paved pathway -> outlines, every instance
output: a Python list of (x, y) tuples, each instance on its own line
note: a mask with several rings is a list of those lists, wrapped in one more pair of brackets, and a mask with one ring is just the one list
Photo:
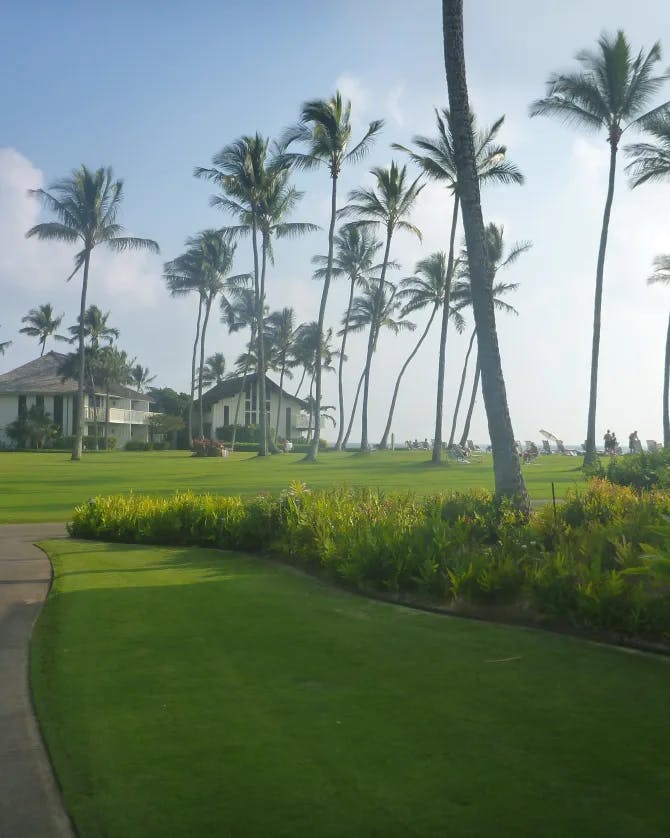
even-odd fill
[(71, 838), (73, 832), (58, 790), (33, 712), (28, 677), (29, 640), (33, 625), (40, 611), (49, 588), (51, 572), (50, 564), (43, 552), (34, 546), (33, 542), (48, 538), (65, 536), (64, 524), (23, 524), (0, 526), (0, 837), (5, 838)]

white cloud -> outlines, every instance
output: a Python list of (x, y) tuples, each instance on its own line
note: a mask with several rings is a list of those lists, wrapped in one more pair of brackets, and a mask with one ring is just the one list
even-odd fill
[(339, 90), (343, 97), (350, 100), (352, 105), (352, 119), (355, 119), (366, 113), (370, 97), (368, 89), (360, 78), (345, 72), (338, 77), (335, 82), (335, 89)]

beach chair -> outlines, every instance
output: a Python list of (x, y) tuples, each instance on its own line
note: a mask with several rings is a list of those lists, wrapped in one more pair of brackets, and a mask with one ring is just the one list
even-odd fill
[(466, 457), (460, 446), (454, 444), (448, 448), (447, 451), (448, 458), (457, 462), (465, 464), (469, 464), (470, 460)]
[(558, 453), (565, 455), (569, 454), (568, 453), (566, 449), (562, 440), (557, 440), (556, 442)]
[(659, 448), (659, 444), (654, 440), (648, 440), (646, 441), (647, 445), (647, 449), (649, 453), (654, 453), (658, 452)]

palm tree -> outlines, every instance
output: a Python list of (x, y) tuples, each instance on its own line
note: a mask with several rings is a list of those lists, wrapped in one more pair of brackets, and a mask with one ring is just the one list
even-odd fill
[(79, 334), (83, 334), (84, 338), (89, 340), (89, 349), (94, 352), (98, 350), (101, 342), (105, 342), (110, 347), (120, 334), (119, 330), (108, 325), (108, 321), (111, 311), (103, 313), (101, 309), (95, 305), (90, 305), (85, 312), (82, 330), (81, 325), (81, 320), (79, 316), (77, 324), (67, 328), (72, 337), (68, 340), (72, 343), (78, 342)]
[[(504, 227), (490, 223), (485, 228), (487, 261), (492, 284), (492, 297), (495, 310), (518, 315), (517, 310), (500, 298), (505, 294), (518, 289), (518, 283), (495, 282), (498, 272), (507, 268), (516, 262), (520, 255), (528, 251), (533, 245), (529, 242), (517, 242), (505, 254), (504, 237)], [(472, 288), (466, 247), (464, 247), (459, 260), (458, 280), (453, 287), (454, 308), (459, 312), (473, 306)], [(471, 419), (480, 379), (480, 365), (478, 355), (472, 391), (463, 432), (459, 443), (461, 447), (465, 446), (469, 433)], [(452, 427), (453, 435), (466, 373), (468, 360), (475, 332), (472, 338), (466, 357)], [(453, 444), (453, 437), (449, 444)]]
[(129, 383), (131, 374), (130, 363), (126, 352), (111, 346), (108, 346), (93, 354), (95, 369), (95, 378), (105, 390), (105, 423), (104, 427), (105, 449), (109, 447), (110, 408), (109, 403), (110, 389), (117, 385), (125, 385)]
[[(376, 181), (375, 187), (356, 189), (349, 193), (349, 203), (339, 212), (345, 216), (353, 216), (358, 219), (356, 225), (373, 229), (382, 226), (385, 231), (385, 248), (379, 281), (376, 285), (376, 291), (379, 297), (376, 304), (376, 310), (380, 312), (385, 286), (385, 278), (390, 259), (390, 249), (392, 238), (396, 230), (403, 230), (411, 233), (421, 239), (421, 234), (418, 228), (406, 220), (423, 188), (418, 177), (410, 183), (407, 174), (407, 166), (400, 168), (394, 160), (389, 168), (375, 167), (371, 171)], [(369, 333), (363, 389), (361, 450), (365, 451), (369, 450), (368, 437), (368, 407), (370, 371), (376, 338), (375, 331), (372, 327)]]
[[(401, 331), (413, 331), (416, 327), (413, 322), (406, 320), (396, 287), (391, 282), (372, 279), (367, 284), (362, 294), (354, 299), (351, 309), (349, 328), (353, 333), (369, 329), (370, 338), (367, 344), (373, 348), (364, 368), (364, 379), (369, 380), (372, 355), (376, 350), (381, 329), (386, 328), (396, 335)], [(361, 451), (367, 451), (367, 437), (365, 443), (361, 442)], [(346, 446), (351, 428), (351, 422), (344, 442)], [(352, 421), (358, 399), (357, 395), (352, 411)]]
[[(669, 319), (666, 338), (665, 360), (664, 367), (663, 401), (663, 423), (664, 449), (670, 449), (670, 410), (669, 406), (670, 390), (670, 317)], [(670, 254), (657, 256), (654, 260), (654, 273), (648, 278), (647, 282), (651, 284), (657, 283), (670, 284)]]
[(284, 307), (281, 311), (272, 312), (268, 318), (268, 328), (273, 349), (274, 359), (279, 369), (280, 377), (277, 416), (275, 427), (275, 440), (278, 435), (282, 404), (284, 377), (292, 378), (292, 373), (289, 368), (294, 364), (293, 347), (295, 332), (295, 313), (293, 308)]
[(651, 117), (645, 122), (645, 130), (659, 142), (655, 143), (638, 143), (627, 146), (625, 151), (633, 161), (625, 168), (632, 175), (631, 184), (634, 188), (644, 183), (670, 179), (670, 115), (662, 114), (661, 116)]
[[(395, 143), (394, 148), (405, 151), (429, 178), (445, 185), (453, 197), (453, 204), (450, 228), (446, 283), (446, 293), (443, 300), (438, 368), (436, 418), (432, 457), (433, 463), (440, 463), (442, 455), (442, 417), (444, 397), (444, 384), (446, 357), (446, 340), (450, 309), (449, 297), (455, 266), (455, 239), (458, 223), (460, 204), (458, 178), (450, 113), (446, 108), (440, 112), (435, 110), (438, 134), (436, 138), (417, 136), (412, 141), (418, 148), (417, 152)], [(506, 158), (507, 148), (498, 142), (497, 137), (505, 119), (503, 115), (489, 128), (478, 130), (474, 114), (470, 113), (470, 129), (473, 136), (475, 163), (480, 185), (485, 183), (522, 184), (525, 179), (516, 166)]]
[(54, 316), (53, 308), (50, 303), (46, 303), (30, 310), (28, 314), (22, 318), (21, 322), (29, 324), (20, 329), (20, 333), (38, 338), (41, 347), (40, 358), (44, 355), (46, 341), (49, 337), (53, 336), (55, 340), (66, 341), (69, 339), (55, 333), (60, 326), (62, 322), (64, 315)]
[[(250, 354), (256, 342), (256, 332), (257, 326), (255, 293), (253, 289), (247, 288), (241, 290), (233, 299), (229, 300), (225, 297), (221, 299), (221, 321), (227, 325), (230, 333), (235, 333), (248, 328), (250, 332), (248, 348)], [(231, 451), (234, 451), (241, 401), (245, 392), (246, 382), (250, 367), (250, 358), (244, 367), (240, 390), (237, 398), (233, 424)]]
[[(347, 309), (343, 321), (338, 369), (339, 423), (338, 437), (335, 446), (335, 450), (341, 450), (345, 431), (345, 421), (343, 387), (343, 368), (346, 357), (345, 353), (348, 334), (349, 319), (355, 290), (364, 285), (372, 270), (382, 267), (373, 265), (377, 254), (382, 245), (367, 229), (348, 224), (341, 228), (334, 238), (335, 248), (331, 269), (331, 277), (348, 277), (350, 285)], [(314, 271), (314, 277), (318, 279), (325, 277), (328, 270), (328, 256), (314, 256), (312, 262), (320, 266)]]
[(459, 192), (468, 252), (474, 314), (478, 338), (483, 391), (492, 446), (496, 495), (512, 497), (520, 509), (529, 512), (529, 502), (518, 456), (509, 411), (498, 343), (490, 273), (487, 260), (485, 231), (481, 208), (479, 183), (465, 70), (462, 0), (443, 0), (443, 29), (445, 61), (454, 152), (458, 176)]
[[(323, 333), (325, 314), (333, 266), (335, 231), (337, 212), (337, 185), (342, 166), (349, 162), (358, 162), (365, 156), (383, 125), (383, 120), (371, 121), (363, 137), (354, 147), (350, 149), (351, 131), (351, 103), (342, 99), (341, 92), (337, 91), (329, 100), (311, 100), (302, 105), (300, 119), (297, 125), (285, 132), (282, 143), (286, 149), (293, 143), (302, 143), (308, 150), (304, 153), (287, 153), (287, 157), (294, 166), (304, 169), (328, 166), (331, 182), (331, 211), (328, 238), (328, 252), (318, 319), (319, 335)], [(315, 414), (320, 416), (322, 395), (321, 368), (317, 364), (315, 390)], [(312, 448), (305, 459), (314, 463), (317, 457), (319, 440), (319, 429), (317, 421)]]
[(153, 382), (156, 378), (156, 376), (151, 376), (149, 368), (145, 367), (138, 363), (131, 366), (129, 373), (129, 381), (139, 392), (143, 392), (145, 388)]
[(12, 343), (12, 341), (3, 341), (5, 342), (0, 342), (0, 355), (4, 355), (6, 350)]
[(611, 209), (613, 201), (618, 147), (623, 133), (630, 128), (644, 128), (669, 111), (670, 101), (647, 112), (650, 101), (668, 77), (667, 73), (653, 76), (654, 67), (661, 59), (660, 42), (656, 42), (647, 54), (643, 49), (635, 56), (623, 31), (619, 30), (615, 37), (603, 33), (598, 40), (596, 50), (582, 50), (575, 56), (582, 68), (578, 71), (555, 74), (548, 79), (546, 96), (534, 102), (530, 108), (530, 115), (549, 115), (591, 131), (605, 129), (610, 149), (608, 186), (601, 231), (596, 271), (589, 402), (584, 465), (592, 465), (596, 459), (596, 422), (597, 388), (604, 267)]
[(444, 301), (447, 277), (447, 255), (442, 252), (437, 252), (419, 261), (415, 268), (415, 275), (402, 280), (400, 285), (401, 289), (398, 293), (398, 298), (406, 301), (402, 309), (403, 316), (430, 306), (429, 319), (416, 344), (401, 368), (396, 381), (386, 426), (379, 445), (380, 449), (386, 449), (400, 385), (403, 375), (420, 348), (428, 333), (438, 310)]
[(224, 380), (226, 369), (226, 364), (225, 357), (222, 352), (217, 352), (207, 358), (203, 370), (203, 385), (208, 386), (215, 384), (220, 384)]
[[(27, 237), (81, 244), (81, 248), (75, 256), (75, 268), (67, 279), (71, 280), (79, 270), (83, 269), (79, 322), (84, 321), (91, 255), (96, 246), (103, 245), (113, 250), (144, 249), (159, 253), (158, 246), (154, 240), (120, 235), (124, 230), (116, 221), (123, 195), (123, 181), (115, 180), (111, 167), (98, 169), (94, 173), (82, 165), (80, 169), (73, 171), (70, 177), (53, 183), (48, 190), (30, 190), (29, 194), (37, 197), (48, 210), (55, 214), (57, 220), (36, 225), (26, 232)], [(84, 331), (79, 334), (79, 351), (82, 361), (79, 372), (75, 437), (72, 460), (80, 460), (82, 451), (84, 380)]]

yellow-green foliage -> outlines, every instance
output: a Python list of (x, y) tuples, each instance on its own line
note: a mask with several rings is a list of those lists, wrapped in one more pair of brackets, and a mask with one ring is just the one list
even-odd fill
[(564, 505), (544, 507), (528, 521), (508, 503), (483, 490), (422, 498), (411, 494), (387, 494), (367, 489), (312, 490), (297, 481), (277, 497), (262, 495), (252, 498), (177, 493), (169, 499), (131, 495), (96, 498), (76, 508), (69, 531), (77, 537), (142, 543), (213, 546), (221, 548), (273, 552), (361, 589), (477, 603), (511, 603), (580, 626), (603, 628), (628, 635), (670, 638), (670, 594), (667, 571), (670, 536), (670, 495), (660, 492), (640, 493), (596, 479), (584, 489), (570, 489)]

